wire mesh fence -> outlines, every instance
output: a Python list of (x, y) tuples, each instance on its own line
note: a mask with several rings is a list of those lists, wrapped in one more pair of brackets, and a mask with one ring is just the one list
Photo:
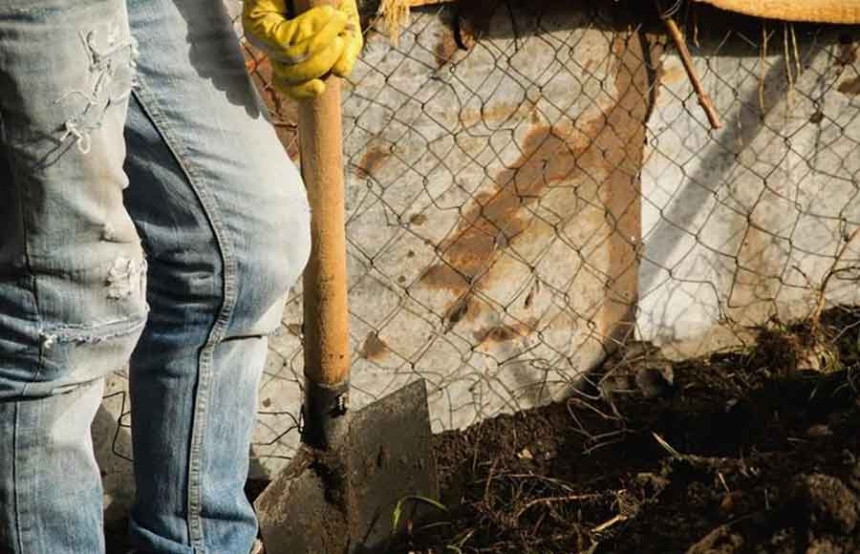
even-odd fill
[[(747, 340), (749, 326), (816, 315), (824, 304), (857, 304), (860, 251), (860, 73), (854, 29), (756, 20), (695, 6), (674, 12), (686, 31), (696, 71), (724, 126), (713, 130), (704, 114), (678, 55), (650, 4), (482, 1), (415, 8), (395, 43), (379, 17), (365, 17), (366, 48), (343, 92), (344, 150), (346, 162), (353, 403), (359, 407), (417, 378), (427, 379), (434, 431), (459, 428), (502, 412), (518, 411), (564, 396), (584, 373), (632, 341), (652, 343), (679, 357)], [(287, 306), (281, 333), (271, 339), (253, 455), (256, 476), (271, 474), (288, 460), (297, 442), (302, 379), (301, 290), (296, 290)], [(128, 401), (121, 375), (110, 384), (100, 430), (106, 479), (124, 485), (129, 471)], [(297, 157), (295, 106), (271, 90), (268, 60), (243, 42), (248, 68), (291, 155)]]

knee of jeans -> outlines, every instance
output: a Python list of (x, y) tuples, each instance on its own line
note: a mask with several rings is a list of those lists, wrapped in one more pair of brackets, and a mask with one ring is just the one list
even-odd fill
[(20, 395), (26, 397), (46, 396), (63, 393), (101, 378), (121, 368), (128, 360), (146, 324), (148, 308), (145, 297), (147, 265), (138, 244), (107, 247), (94, 259), (83, 253), (79, 259), (84, 263), (61, 277), (45, 272), (35, 274), (38, 317), (37, 342), (33, 347), (37, 352), (38, 362), (34, 370), (20, 375)]
[(279, 327), (285, 302), (307, 263), (310, 252), (310, 214), (304, 191), (300, 186), (298, 191), (272, 202), (258, 213), (259, 218), (250, 227), (254, 230), (242, 251), (237, 252), (238, 296), (231, 335), (264, 335), (272, 333)]

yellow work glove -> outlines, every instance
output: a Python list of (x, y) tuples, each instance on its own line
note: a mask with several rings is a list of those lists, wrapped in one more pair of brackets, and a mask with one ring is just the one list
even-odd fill
[(345, 78), (350, 74), (359, 55), (363, 46), (363, 36), (357, 6), (355, 0), (342, 0), (337, 8), (347, 16), (347, 24), (344, 31), (341, 35), (345, 42), (344, 52), (332, 68), (332, 72), (340, 77)]
[(331, 72), (345, 77), (351, 70), (362, 47), (362, 39), (355, 0), (343, 0), (338, 9), (331, 6), (315, 7), (293, 18), (288, 18), (285, 0), (244, 0), (243, 23), (247, 39), (271, 57), (275, 87), (293, 97), (304, 98), (317, 96), (323, 92), (325, 87), (322, 78)]

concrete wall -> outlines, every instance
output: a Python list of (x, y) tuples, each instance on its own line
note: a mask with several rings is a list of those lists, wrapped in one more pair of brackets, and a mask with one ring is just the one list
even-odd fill
[[(759, 42), (750, 44), (748, 34), (736, 33), (726, 43), (716, 42), (722, 31), (702, 45), (707, 57), (697, 57), (696, 64), (724, 122), (724, 129), (711, 133), (697, 107), (677, 55), (663, 57), (661, 87), (648, 125), (650, 138), (642, 178), (645, 255), (640, 274), (641, 299), (638, 320), (641, 337), (661, 343), (698, 338), (727, 320), (739, 324), (758, 324), (775, 314), (785, 319), (807, 315), (827, 272), (857, 262), (860, 242), (855, 239), (834, 267), (836, 258), (860, 220), (860, 118), (856, 30), (796, 26), (799, 60), (795, 57), (791, 27), (770, 24), (770, 47), (762, 54), (760, 33), (751, 35)], [(858, 302), (857, 281), (833, 280), (826, 291), (831, 301)]]

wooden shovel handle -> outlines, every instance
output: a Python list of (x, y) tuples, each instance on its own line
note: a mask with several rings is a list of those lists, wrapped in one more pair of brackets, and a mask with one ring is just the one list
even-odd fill
[[(328, 76), (325, 91), (318, 99), (299, 101), (298, 120), (302, 176), (307, 190), (311, 211), (311, 255), (303, 277), (304, 336), (305, 378), (314, 383), (324, 385), (337, 385), (348, 381), (350, 357), (349, 352), (345, 222), (340, 78)], [(334, 3), (327, 0), (293, 0), (297, 14), (315, 6)]]

